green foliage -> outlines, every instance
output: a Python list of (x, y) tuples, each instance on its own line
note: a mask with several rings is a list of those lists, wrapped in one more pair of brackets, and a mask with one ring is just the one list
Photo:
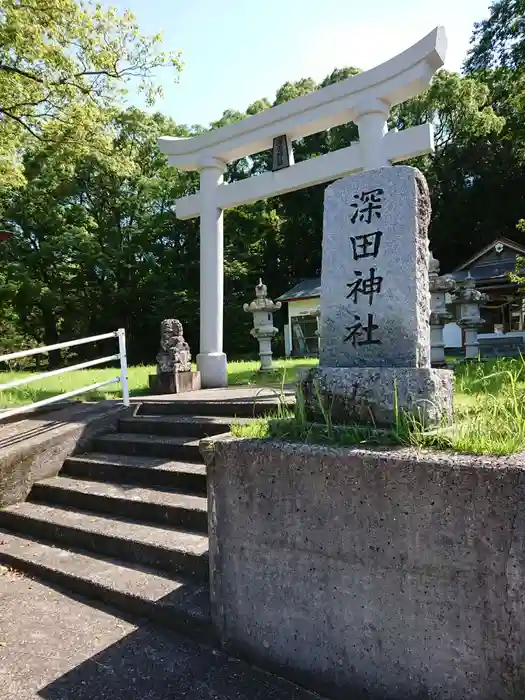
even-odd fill
[[(519, 285), (522, 289), (525, 289), (525, 257), (519, 256), (516, 259), (515, 271), (509, 275), (511, 281)], [(520, 219), (517, 225), (517, 229), (522, 232), (525, 232), (525, 219)]]
[(486, 84), (471, 77), (462, 77), (456, 73), (441, 70), (437, 73), (428, 90), (412, 99), (398, 106), (392, 113), (392, 120), (397, 128), (404, 128), (428, 122), (434, 126), (434, 135), (437, 153), (436, 157), (443, 158), (447, 153), (447, 148), (452, 146), (456, 149), (463, 147), (473, 140), (499, 134), (506, 120), (495, 114), (490, 103), (490, 91)]
[[(156, 146), (156, 139), (163, 133), (186, 136), (187, 132), (159, 114), (150, 116), (134, 109), (123, 112), (109, 110), (100, 113), (96, 139), (85, 146), (83, 123), (77, 125), (75, 138), (56, 144), (36, 144), (26, 151), (24, 169), (27, 185), (12, 196), (5, 210), (5, 217), (14, 233), (11, 240), (3, 241), (6, 279), (12, 291), (11, 300), (19, 317), (21, 329), (41, 343), (50, 344), (60, 340), (96, 334), (102, 328), (127, 327), (132, 348), (140, 344), (147, 359), (154, 357), (157, 349), (159, 316), (170, 316), (174, 305), (182, 317), (195, 318), (198, 283), (198, 253), (195, 223), (182, 223), (175, 218), (172, 205), (173, 195), (191, 188), (195, 177), (169, 168)], [(151, 315), (157, 298), (157, 314)], [(131, 317), (141, 320), (133, 325)]]
[(3, 0), (0, 12), (0, 184), (20, 184), (20, 175), (16, 168), (16, 153), (28, 134), (39, 139), (52, 136), (46, 130), (46, 124), (51, 120), (65, 125), (82, 116), (82, 108), (107, 107), (125, 93), (125, 85), (131, 81), (135, 89), (144, 92), (150, 104), (160, 91), (152, 81), (153, 71), (167, 64), (179, 72), (181, 65), (178, 53), (165, 54), (159, 51), (161, 39), (159, 35), (148, 37), (141, 36), (133, 15), (127, 10), (121, 16), (113, 9), (103, 9), (100, 4), (78, 2), (74, 0)]
[(426, 92), (399, 106), (392, 113), (392, 125), (400, 129), (428, 122), (433, 124), (436, 145), (434, 154), (417, 159), (414, 164), (422, 170), (428, 179), (431, 194), (433, 215), (431, 220), (430, 235), (434, 255), (440, 260), (443, 272), (452, 269), (494, 238), (496, 230), (501, 233), (501, 212), (494, 207), (494, 198), (486, 191), (492, 187), (499, 191), (510, 186), (503, 178), (493, 181), (495, 162), (489, 154), (493, 144), (498, 142), (506, 121), (493, 110), (489, 85), (471, 76), (462, 77), (455, 73), (440, 70)]
[(260, 360), (248, 361), (233, 361), (228, 363), (228, 379), (229, 385), (259, 386), (267, 385), (280, 387), (284, 384), (294, 385), (298, 375), (298, 371), (318, 365), (318, 360), (314, 358), (302, 358), (300, 359), (279, 359), (273, 361), (273, 371), (269, 372), (260, 372)]
[(525, 67), (525, 0), (497, 0), (491, 3), (489, 17), (475, 24), (471, 45), (465, 65), (469, 72), (500, 67), (515, 69)]
[(249, 422), (244, 422), (234, 421), (231, 426), (231, 434), (236, 437), (254, 439), (267, 439), (270, 435), (269, 424), (268, 419), (255, 419)]
[[(458, 390), (473, 397), (474, 401), (456, 410), (456, 425), (433, 436), (430, 445), (436, 439), (439, 446), (462, 452), (469, 452), (477, 454), (509, 454), (525, 451), (525, 359), (500, 359), (490, 362), (471, 363), (461, 368), (457, 380)], [(424, 438), (422, 444), (430, 444)]]
[[(525, 244), (525, 229), (520, 225), (516, 230), (516, 222), (523, 218), (522, 192), (525, 185), (525, 122), (523, 118), (525, 103), (525, 0), (495, 0), (490, 7), (489, 17), (475, 25), (471, 41), (471, 47), (465, 62), (465, 70), (468, 75), (488, 88), (490, 103), (496, 115), (505, 120), (497, 139), (488, 138), (478, 142), (476, 151), (470, 149), (471, 193), (469, 205), (476, 208), (475, 225), (472, 231), (478, 247), (489, 242), (496, 234), (510, 237)], [(505, 207), (496, 207), (493, 203), (505, 200)]]

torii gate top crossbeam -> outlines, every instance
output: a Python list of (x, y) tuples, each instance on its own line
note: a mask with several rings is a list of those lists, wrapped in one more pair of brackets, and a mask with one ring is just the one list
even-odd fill
[(444, 27), (437, 27), (424, 38), (397, 56), (372, 69), (272, 108), (230, 125), (190, 138), (163, 137), (159, 139), (160, 150), (167, 155), (170, 164), (186, 170), (198, 170), (210, 159), (218, 159), (226, 163), (271, 148), (274, 138), (285, 133), (293, 140), (355, 120), (363, 110), (368, 111), (371, 103), (380, 102), (387, 108), (405, 101), (426, 89), (433, 75), (443, 65), (446, 52), (446, 39)]

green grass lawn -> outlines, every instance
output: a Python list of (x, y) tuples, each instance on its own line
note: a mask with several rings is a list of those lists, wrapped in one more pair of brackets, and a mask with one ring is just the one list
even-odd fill
[(293, 384), (297, 378), (297, 369), (315, 366), (318, 364), (318, 360), (313, 358), (303, 358), (299, 359), (282, 359), (274, 361), (274, 371), (267, 375), (259, 373), (258, 370), (260, 365), (259, 361), (252, 361), (232, 362), (228, 363), (228, 379), (230, 385), (259, 386), (263, 386), (270, 385), (279, 387), (283, 384)]
[[(9, 390), (0, 391), (0, 408), (14, 407), (35, 402), (118, 376), (120, 370), (116, 368), (81, 370), (41, 380)], [(284, 359), (274, 361), (275, 372), (268, 375), (258, 374), (259, 361), (228, 362), (229, 385), (262, 386), (273, 386), (280, 387), (282, 383), (293, 383), (296, 378), (297, 368), (317, 365), (317, 359)], [(133, 397), (149, 394), (148, 376), (155, 373), (155, 366), (137, 366), (129, 368), (128, 375), (130, 393)], [(107, 386), (80, 396), (78, 400), (91, 401), (121, 397), (121, 384)], [(30, 376), (31, 372), (0, 372), (0, 384)]]
[(314, 424), (308, 421), (299, 394), (294, 414), (281, 408), (279, 415), (269, 419), (260, 419), (249, 425), (234, 425), (231, 430), (236, 436), (258, 438), (271, 437), (306, 442), (340, 445), (373, 444), (405, 445), (420, 448), (430, 448), (476, 454), (505, 455), (525, 451), (525, 360), (520, 359), (500, 359), (483, 363), (459, 364), (455, 369), (454, 425), (430, 430), (403, 414), (398, 415), (397, 423), (391, 431), (378, 430), (371, 426), (354, 425), (336, 426), (331, 424), (329, 406), (323, 406), (324, 422)]
[[(398, 443), (451, 449), (463, 452), (502, 454), (525, 451), (525, 361), (521, 359), (500, 359), (483, 363), (458, 364), (455, 369), (454, 427), (430, 432), (416, 425), (403, 423), (391, 438)], [(33, 383), (0, 393), (0, 408), (7, 408), (34, 402), (117, 376), (118, 368), (83, 370), (37, 381)], [(273, 386), (278, 388), (295, 382), (298, 369), (317, 365), (316, 359), (286, 360), (274, 361), (275, 371), (268, 375), (262, 375), (257, 372), (259, 365), (258, 361), (229, 362), (228, 367), (229, 385), (234, 386)], [(131, 396), (148, 395), (148, 375), (155, 372), (154, 366), (138, 366), (129, 369), (129, 383)], [(314, 439), (323, 441), (328, 435), (326, 426), (320, 429), (288, 417), (288, 428), (292, 430), (294, 439)], [(336, 430), (332, 438), (353, 444), (371, 440), (370, 430), (347, 425), (343, 432)], [(114, 384), (80, 396), (79, 400), (91, 401), (122, 396), (120, 385)], [(261, 421), (250, 427), (252, 437), (269, 434), (269, 422)], [(0, 384), (29, 375), (22, 372), (0, 372)], [(286, 437), (281, 426), (279, 436)]]

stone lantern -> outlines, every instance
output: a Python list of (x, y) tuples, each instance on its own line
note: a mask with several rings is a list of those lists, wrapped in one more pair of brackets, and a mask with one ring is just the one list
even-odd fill
[(446, 295), (452, 293), (456, 288), (456, 281), (450, 276), (439, 277), (440, 266), (439, 261), (434, 258), (430, 251), (429, 258), (429, 288), (431, 296), (430, 332), (431, 354), (431, 363), (432, 367), (446, 367), (445, 356), (445, 347), (443, 333), (444, 325), (452, 319), (453, 315), (447, 308), (447, 302)]
[(479, 346), (478, 339), (478, 329), (485, 325), (480, 313), (480, 307), (487, 301), (488, 296), (476, 289), (476, 284), (469, 272), (464, 282), (454, 296), (454, 299), (457, 305), (457, 324), (464, 329), (465, 335), (465, 359), (473, 360), (478, 359)]
[(281, 302), (274, 302), (267, 297), (267, 288), (260, 278), (259, 283), (255, 288), (256, 298), (249, 304), (244, 304), (243, 308), (245, 312), (253, 313), (253, 328), (250, 332), (252, 336), (258, 340), (261, 363), (260, 371), (269, 371), (272, 367), (272, 355), (271, 342), (278, 330), (273, 324), (273, 312), (281, 309)]

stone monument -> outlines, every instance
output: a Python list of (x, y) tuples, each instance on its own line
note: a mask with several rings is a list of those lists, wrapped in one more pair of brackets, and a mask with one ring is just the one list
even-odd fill
[(245, 312), (252, 313), (254, 326), (249, 333), (259, 341), (259, 352), (261, 360), (260, 372), (272, 370), (272, 353), (271, 342), (278, 330), (273, 324), (273, 312), (281, 309), (281, 302), (274, 303), (267, 295), (267, 288), (260, 278), (259, 283), (255, 288), (256, 298), (249, 304), (244, 304), (243, 308)]
[(457, 285), (455, 279), (450, 276), (439, 276), (440, 266), (439, 262), (430, 252), (429, 263), (429, 286), (431, 297), (430, 332), (431, 350), (431, 366), (438, 368), (446, 368), (444, 336), (444, 325), (452, 320), (454, 314), (447, 308), (447, 294), (452, 294), (455, 290)]
[(391, 426), (402, 411), (416, 417), (427, 425), (435, 425), (450, 420), (452, 404), (452, 372), (430, 368), (430, 305), (427, 232), (430, 219), (430, 199), (426, 181), (418, 170), (407, 166), (386, 166), (346, 177), (330, 185), (325, 191), (321, 290), (321, 343), (319, 367), (310, 371), (301, 382), (311, 412), (316, 413), (320, 398), (331, 411), (334, 421), (346, 423), (365, 422), (380, 426)]
[(480, 314), (480, 307), (488, 301), (488, 296), (476, 289), (476, 283), (469, 272), (466, 278), (459, 288), (454, 296), (457, 312), (457, 323), (464, 330), (465, 340), (465, 360), (478, 360), (479, 356), (479, 350), (478, 333), (479, 329), (483, 327), (484, 321)]
[(161, 322), (161, 330), (160, 349), (156, 357), (157, 371), (155, 375), (150, 375), (149, 380), (150, 389), (160, 394), (175, 393), (197, 390), (201, 388), (200, 373), (191, 371), (191, 354), (189, 346), (183, 336), (183, 325), (178, 319), (166, 319)]

